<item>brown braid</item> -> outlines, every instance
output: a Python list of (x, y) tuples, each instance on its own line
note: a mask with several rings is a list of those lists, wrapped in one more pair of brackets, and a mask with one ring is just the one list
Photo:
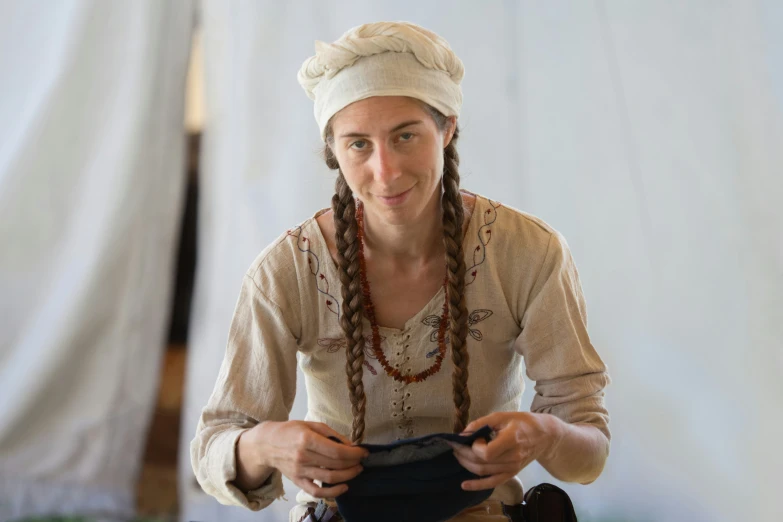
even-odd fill
[(458, 171), (459, 157), (456, 148), (456, 143), (460, 130), (456, 127), (451, 141), (444, 151), (443, 191), (442, 200), (444, 234), (443, 238), (446, 254), (450, 319), (450, 336), (454, 368), (452, 377), (455, 412), (454, 433), (462, 432), (469, 421), (470, 397), (468, 386), (468, 368), (469, 358), (466, 339), (468, 330), (467, 317), (468, 313), (464, 296), (465, 276), (466, 269), (463, 252), (463, 233), (462, 226), (464, 219), (463, 201), (459, 189), (460, 176)]
[[(343, 304), (340, 323), (348, 345), (346, 369), (353, 415), (352, 440), (356, 445), (364, 439), (366, 399), (362, 382), (364, 357), (364, 341), (362, 333), (362, 304), (356, 232), (358, 228), (356, 221), (353, 195), (341, 171), (335, 156), (328, 144), (324, 148), (325, 163), (330, 169), (338, 171), (332, 203)], [(450, 303), (450, 335), (454, 368), (452, 379), (455, 411), (454, 433), (463, 431), (469, 420), (470, 396), (468, 388), (467, 309), (464, 297), (464, 286), (465, 264), (462, 245), (464, 213), (463, 203), (459, 188), (460, 177), (458, 172), (459, 158), (456, 148), (459, 131), (458, 125), (450, 142), (444, 151), (443, 192), (442, 197), (444, 240), (448, 275), (447, 292)], [(441, 131), (446, 131), (450, 122), (443, 114), (430, 106), (425, 105)], [(331, 125), (327, 125), (327, 141), (331, 140)]]
[(361, 443), (364, 437), (365, 423), (366, 398), (363, 386), (364, 340), (362, 329), (363, 308), (358, 253), (356, 210), (353, 194), (347, 183), (329, 146), (325, 148), (327, 166), (338, 171), (332, 203), (338, 264), (343, 302), (340, 321), (347, 343), (346, 354), (346, 369), (353, 419), (351, 439), (355, 444)]

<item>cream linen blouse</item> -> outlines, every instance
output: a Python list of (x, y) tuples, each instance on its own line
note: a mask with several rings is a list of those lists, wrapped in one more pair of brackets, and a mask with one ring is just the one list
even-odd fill
[[(338, 320), (342, 310), (338, 272), (315, 218), (325, 210), (279, 237), (259, 255), (245, 275), (230, 330), (226, 353), (212, 394), (202, 413), (191, 447), (192, 467), (203, 490), (223, 503), (261, 510), (283, 494), (281, 475), (277, 470), (261, 488), (245, 493), (232, 484), (236, 476), (235, 445), (241, 433), (264, 420), (287, 421), (296, 391), (297, 362), (305, 377), (308, 399), (306, 420), (322, 422), (348, 436), (352, 419), (345, 372), (345, 343)], [(463, 244), (467, 269), (465, 293), (469, 316), (469, 388), (472, 399), (470, 420), (498, 411), (518, 411), (524, 386), (523, 367), (536, 388), (530, 411), (553, 414), (567, 422), (594, 425), (609, 437), (608, 420), (603, 391), (609, 380), (607, 369), (591, 343), (586, 328), (586, 309), (577, 271), (565, 239), (542, 220), (478, 195)], [(387, 375), (367, 344), (363, 379), (367, 398), (365, 442), (380, 443), (451, 430), (453, 421), (452, 366), (448, 353), (439, 372), (420, 383), (402, 384)], [(437, 333), (444, 297), (443, 288), (401, 330), (381, 327), (382, 348), (390, 364), (414, 375), (431, 365), (437, 353)], [(511, 481), (504, 497), (519, 502), (520, 488)], [(364, 333), (369, 342), (370, 325), (365, 318)], [(503, 485), (495, 491), (503, 498)]]

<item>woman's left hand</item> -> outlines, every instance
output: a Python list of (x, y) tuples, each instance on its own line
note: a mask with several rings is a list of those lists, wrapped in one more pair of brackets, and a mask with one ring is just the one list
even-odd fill
[(473, 432), (486, 425), (490, 426), (497, 435), (488, 443), (482, 439), (477, 440), (470, 447), (458, 444), (452, 444), (456, 458), (463, 467), (483, 478), (462, 482), (463, 490), (481, 490), (494, 488), (509, 480), (533, 461), (552, 452), (557, 445), (560, 435), (560, 420), (552, 415), (523, 412), (498, 412), (475, 420), (467, 425), (464, 432)]

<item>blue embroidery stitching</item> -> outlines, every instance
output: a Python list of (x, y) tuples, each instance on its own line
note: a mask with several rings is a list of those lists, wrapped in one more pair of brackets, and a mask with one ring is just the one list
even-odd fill
[[(476, 324), (483, 321), (493, 315), (492, 310), (482, 309), (476, 309), (468, 315), (468, 330), (470, 335), (477, 341), (483, 340), (483, 334), (478, 328), (470, 328)], [(430, 342), (437, 342), (437, 335), (440, 324), (440, 317), (436, 315), (431, 315), (423, 319), (422, 323), (433, 328), (433, 332), (430, 333)], [(438, 348), (437, 348), (426, 354), (427, 359), (434, 356), (438, 353)], [(450, 341), (447, 333), (446, 338), (446, 344)]]

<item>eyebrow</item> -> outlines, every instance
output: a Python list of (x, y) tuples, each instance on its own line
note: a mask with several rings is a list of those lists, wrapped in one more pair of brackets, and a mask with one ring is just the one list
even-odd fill
[[(410, 120), (402, 123), (396, 126), (389, 131), (391, 133), (395, 132), (404, 128), (410, 126), (423, 123), (422, 120)], [(361, 133), (354, 132), (342, 134), (338, 138), (345, 138), (349, 137), (354, 138), (366, 138), (370, 135)]]

